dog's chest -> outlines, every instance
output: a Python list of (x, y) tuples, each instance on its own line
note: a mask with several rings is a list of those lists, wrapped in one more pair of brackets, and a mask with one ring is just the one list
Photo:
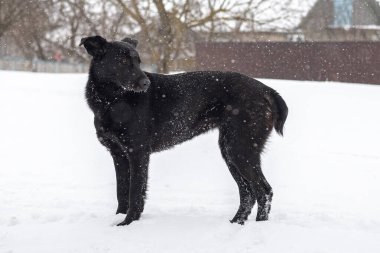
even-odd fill
[(103, 113), (99, 119), (99, 124), (105, 131), (110, 133), (124, 140), (134, 141), (136, 138), (141, 140), (142, 136), (146, 138), (148, 134), (147, 113), (146, 107), (141, 104), (131, 103), (124, 100), (118, 100), (108, 106), (108, 108), (104, 108)]

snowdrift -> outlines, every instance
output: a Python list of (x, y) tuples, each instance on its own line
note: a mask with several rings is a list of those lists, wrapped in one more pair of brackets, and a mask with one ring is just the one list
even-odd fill
[(212, 252), (380, 252), (380, 137), (379, 130), (380, 86), (271, 80), (261, 80), (278, 91), (290, 106), (283, 139), (273, 133), (263, 158), (263, 170), (274, 191), (271, 219), (266, 222), (255, 222), (252, 214), (245, 226), (228, 223), (238, 208), (238, 194), (237, 187), (221, 157), (217, 144), (218, 131), (213, 131), (175, 148), (152, 156), (150, 168), (147, 204), (141, 220), (126, 227), (115, 227), (123, 219), (123, 215), (114, 215), (116, 208), (115, 177), (111, 157), (96, 139), (92, 115), (84, 99), (84, 88), (87, 76), (83, 74), (42, 74), (1, 71), (0, 76), (0, 156), (0, 252)]

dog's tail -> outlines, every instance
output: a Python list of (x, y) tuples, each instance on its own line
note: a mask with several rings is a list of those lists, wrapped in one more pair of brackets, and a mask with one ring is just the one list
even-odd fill
[(270, 95), (268, 99), (270, 103), (271, 109), (273, 113), (274, 121), (274, 127), (277, 133), (282, 136), (283, 134), (283, 130), (285, 122), (287, 118), (288, 112), (288, 108), (285, 102), (281, 96), (280, 97), (279, 93), (272, 89), (269, 90)]

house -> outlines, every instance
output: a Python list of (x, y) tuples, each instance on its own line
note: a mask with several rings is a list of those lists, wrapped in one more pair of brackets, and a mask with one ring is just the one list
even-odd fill
[(298, 28), (300, 33), (305, 41), (380, 41), (380, 3), (376, 0), (317, 0), (306, 16), (302, 20)]

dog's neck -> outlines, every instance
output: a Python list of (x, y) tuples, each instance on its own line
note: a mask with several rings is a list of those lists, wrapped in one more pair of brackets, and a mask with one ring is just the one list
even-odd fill
[(126, 102), (134, 104), (139, 103), (142, 101), (146, 101), (149, 97), (150, 91), (145, 92), (141, 93), (137, 93), (133, 91), (127, 91), (123, 89), (112, 83), (108, 83), (100, 82), (95, 80), (90, 77), (86, 85), (85, 94), (88, 105), (95, 114), (98, 117), (102, 115), (114, 104), (121, 99)]
[(104, 97), (105, 99), (110, 98), (118, 97), (123, 95), (125, 92), (122, 88), (113, 83), (105, 82), (99, 82), (98, 80), (94, 80), (90, 78), (88, 81), (87, 85), (87, 89), (89, 89), (96, 95), (100, 97)]
[(88, 104), (91, 109), (95, 114), (95, 115), (99, 115), (103, 114), (105, 110), (117, 100), (123, 96), (123, 91), (113, 84), (96, 82), (96, 81), (89, 78), (86, 88), (86, 99)]

